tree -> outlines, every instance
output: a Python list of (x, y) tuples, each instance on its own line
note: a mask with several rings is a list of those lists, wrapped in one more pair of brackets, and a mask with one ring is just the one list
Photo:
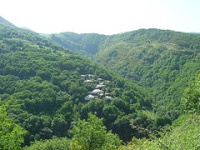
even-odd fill
[(105, 105), (105, 107), (103, 109), (102, 115), (105, 120), (104, 123), (109, 130), (111, 130), (113, 128), (113, 124), (114, 122), (120, 114), (120, 112), (116, 106), (112, 105)]
[(102, 119), (97, 118), (95, 115), (89, 114), (89, 117), (87, 121), (83, 120), (79, 120), (77, 124), (77, 125), (74, 126), (72, 132), (74, 135), (70, 144), (70, 148), (73, 150), (104, 150), (117, 149), (121, 142), (118, 136), (115, 135), (110, 132), (106, 132), (106, 127), (103, 125), (102, 120)]
[(200, 111), (200, 87), (199, 89), (200, 85), (200, 72), (199, 72), (196, 78), (191, 84), (188, 88), (186, 88), (183, 94), (183, 96), (181, 100), (181, 104), (182, 108), (184, 111), (188, 111), (193, 113), (195, 112), (199, 113)]
[(66, 135), (67, 134), (67, 130), (68, 128), (67, 123), (64, 119), (64, 117), (60, 117), (62, 116), (58, 117), (54, 117), (51, 123), (51, 127), (53, 131), (53, 134), (58, 137), (62, 137)]
[(17, 150), (21, 149), (21, 145), (24, 141), (23, 137), (26, 133), (26, 131), (19, 126), (20, 125), (15, 124), (13, 120), (10, 118), (8, 118), (6, 110), (6, 105), (2, 105), (1, 107), (0, 105), (0, 149), (3, 150)]
[(129, 105), (128, 103), (118, 98), (114, 98), (116, 99), (113, 99), (112, 104), (116, 106), (119, 110), (126, 113), (127, 114), (128, 114), (130, 110)]
[(36, 141), (29, 146), (29, 147), (27, 146), (22, 149), (27, 150), (69, 150), (69, 142), (70, 140), (66, 138), (52, 138), (54, 139), (44, 140)]

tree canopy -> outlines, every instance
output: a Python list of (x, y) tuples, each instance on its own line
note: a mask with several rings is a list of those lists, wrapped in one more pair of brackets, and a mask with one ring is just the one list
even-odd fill
[[(103, 35), (81, 34), (75, 34), (66, 33), (56, 34), (51, 36), (52, 40), (68, 48), (69, 48), (69, 43), (76, 43), (79, 47), (77, 50), (76, 46), (71, 45), (71, 49), (80, 53), (83, 54), (82, 51), (84, 51), (84, 55), (90, 57), (97, 62), (111, 69), (122, 76), (128, 78), (144, 88), (148, 88), (152, 95), (155, 101), (153, 101), (155, 105), (154, 110), (158, 115), (166, 115), (170, 114), (171, 119), (173, 120), (177, 118), (178, 110), (180, 112), (180, 101), (185, 88), (188, 86), (189, 82), (193, 80), (197, 71), (200, 70), (199, 64), (200, 62), (199, 56), (200, 50), (200, 46), (199, 42), (200, 38), (200, 34), (184, 33), (167, 30), (153, 29), (139, 29), (139, 30), (108, 36)], [(89, 43), (93, 43), (98, 49), (93, 53), (83, 45)], [(95, 40), (97, 36), (99, 40)], [(88, 38), (86, 37), (93, 37), (94, 38)], [(87, 38), (87, 41), (83, 40)]]
[[(88, 119), (88, 113), (97, 114), (98, 118), (103, 118), (103, 123), (107, 129), (120, 136), (121, 140), (130, 141), (133, 133), (137, 133), (137, 130), (132, 130), (129, 121), (133, 116), (137, 118), (140, 110), (146, 110), (150, 111), (153, 109), (151, 104), (152, 98), (146, 90), (127, 80), (121, 77), (104, 67), (80, 55), (62, 47), (56, 44), (47, 38), (30, 31), (11, 26), (0, 25), (0, 56), (0, 97), (3, 101), (8, 103), (7, 113), (10, 118), (13, 118), (16, 123), (25, 129), (27, 133), (24, 138), (24, 142), (23, 146), (28, 145), (33, 141), (46, 140), (56, 137), (66, 137), (71, 138), (70, 130), (72, 129), (73, 124), (78, 118), (83, 119)], [(85, 100), (85, 97), (91, 93), (99, 84), (101, 89), (97, 90), (102, 92), (96, 94), (93, 99)], [(126, 118), (126, 125), (130, 132), (126, 132), (126, 136), (123, 136), (123, 126), (119, 125), (124, 120), (120, 118)], [(119, 130), (113, 130), (117, 126)], [(133, 113), (135, 115), (128, 115)]]
[(77, 125), (74, 126), (72, 130), (73, 135), (72, 140), (70, 144), (71, 149), (74, 150), (95, 150), (93, 149), (100, 150), (106, 150), (113, 149), (113, 150), (118, 148), (121, 142), (118, 136), (109, 132), (106, 131), (106, 127), (103, 124), (102, 119), (97, 118), (95, 115), (89, 114), (89, 119), (88, 117), (87, 121), (83, 120), (79, 120), (77, 124)]
[(7, 106), (4, 104), (0, 106), (0, 149), (5, 150), (17, 150), (21, 149), (21, 145), (24, 141), (24, 136), (26, 133), (26, 131), (14, 122), (14, 120), (8, 117), (6, 110)]

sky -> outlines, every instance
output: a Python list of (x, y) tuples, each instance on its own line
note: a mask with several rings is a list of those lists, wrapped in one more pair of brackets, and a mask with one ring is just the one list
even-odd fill
[(96, 33), (108, 35), (116, 34), (135, 30), (143, 28), (152, 28), (167, 29), (185, 32), (200, 32), (200, 0), (0, 0), (0, 15), (7, 20), (19, 27), (26, 27), (36, 32), (49, 34), (50, 33), (70, 32), (83, 33)]

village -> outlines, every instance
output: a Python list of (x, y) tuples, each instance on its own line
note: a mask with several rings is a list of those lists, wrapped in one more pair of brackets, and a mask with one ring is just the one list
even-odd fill
[(108, 100), (112, 100), (113, 98), (110, 93), (109, 94), (106, 90), (106, 86), (110, 83), (112, 82), (108, 80), (104, 80), (103, 78), (95, 77), (95, 76), (91, 74), (87, 74), (85, 75), (81, 75), (81, 78), (82, 80), (85, 85), (93, 85), (94, 87), (94, 89), (88, 92), (88, 95), (84, 98), (86, 101), (94, 99), (92, 100), (101, 100), (99, 99)]

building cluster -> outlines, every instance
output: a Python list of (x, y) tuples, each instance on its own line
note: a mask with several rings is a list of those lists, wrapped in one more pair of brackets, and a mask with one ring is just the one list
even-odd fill
[(82, 81), (83, 79), (84, 84), (91, 84), (95, 85), (95, 88), (91, 91), (89, 91), (87, 96), (83, 99), (88, 100), (94, 99), (96, 100), (100, 99), (111, 100), (114, 98), (110, 96), (110, 93), (107, 93), (106, 90), (106, 84), (110, 83), (110, 81), (109, 80), (105, 80), (101, 78), (96, 78), (95, 80), (94, 75), (90, 74), (86, 74), (88, 75), (81, 75)]

